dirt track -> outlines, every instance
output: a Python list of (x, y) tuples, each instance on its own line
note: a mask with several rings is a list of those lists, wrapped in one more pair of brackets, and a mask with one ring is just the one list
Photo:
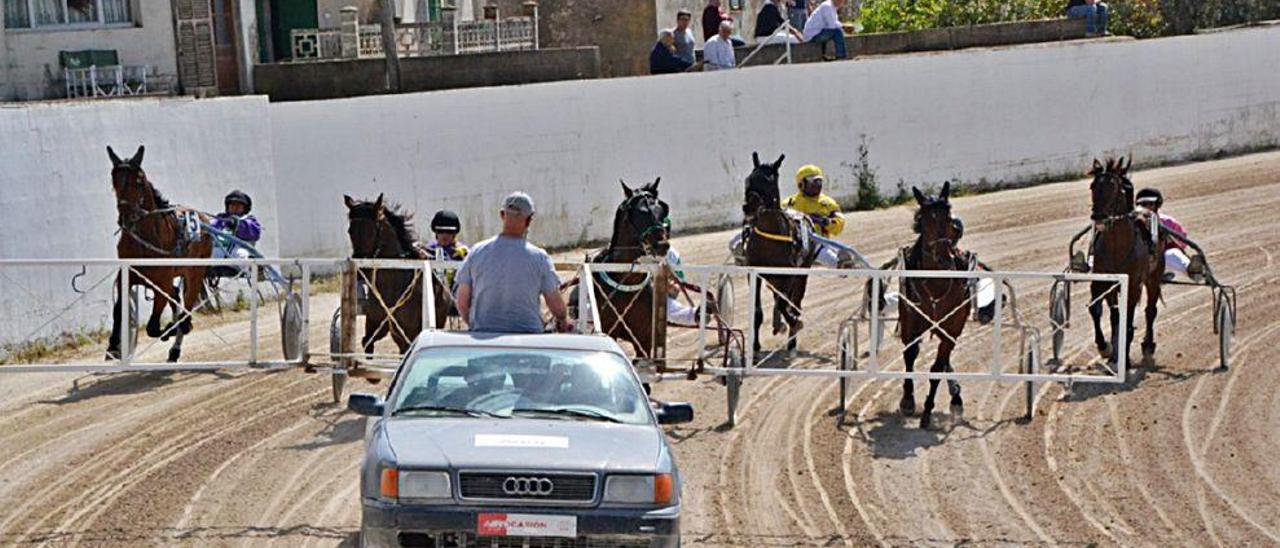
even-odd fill
[[(1157, 330), (1160, 345), (1154, 366), (1132, 373), (1130, 382), (1116, 387), (1078, 386), (1069, 399), (1058, 385), (1042, 387), (1034, 421), (1021, 424), (1023, 386), (967, 383), (965, 418), (953, 418), (940, 399), (935, 429), (923, 432), (896, 412), (901, 383), (874, 382), (855, 387), (847, 427), (836, 427), (836, 385), (831, 381), (785, 377), (748, 380), (739, 427), (724, 430), (724, 389), (707, 382), (659, 384), (658, 397), (696, 403), (699, 421), (671, 431), (686, 478), (685, 542), (699, 546), (986, 544), (1260, 545), (1280, 543), (1280, 372), (1280, 316), (1267, 306), (1280, 297), (1273, 255), (1280, 245), (1280, 152), (1137, 173), (1135, 183), (1163, 188), (1172, 213), (1207, 250), (1218, 275), (1241, 291), (1235, 368), (1215, 374), (1217, 348), (1210, 322), (1211, 301), (1206, 290), (1177, 288), (1167, 291)], [(356, 476), (364, 421), (330, 406), (327, 377), (280, 373), (133, 375), (89, 379), (72, 395), (69, 377), (0, 377), (25, 388), (0, 401), (0, 544), (351, 545), (359, 522)], [(1066, 240), (1087, 218), (1087, 185), (1075, 182), (959, 199), (955, 210), (968, 222), (964, 245), (1001, 270), (1056, 271), (1062, 268)], [(908, 239), (909, 209), (853, 215), (845, 238), (881, 262)], [(721, 263), (727, 232), (677, 239), (688, 263)], [(817, 286), (809, 291), (805, 318), (827, 318), (853, 305)], [(189, 359), (239, 357), (211, 339), (192, 337), (187, 344)], [(313, 340), (324, 341), (333, 296), (322, 296), (313, 307)], [(1018, 295), (1029, 313), (1043, 315), (1046, 287)], [(828, 354), (833, 343), (815, 329), (801, 347)], [(1092, 353), (1082, 337), (1068, 342), (1068, 354), (1081, 359)], [(976, 330), (960, 344), (977, 346), (990, 335)], [(248, 335), (234, 324), (218, 329), (223, 337)], [(917, 400), (923, 403), (925, 384), (916, 383)]]

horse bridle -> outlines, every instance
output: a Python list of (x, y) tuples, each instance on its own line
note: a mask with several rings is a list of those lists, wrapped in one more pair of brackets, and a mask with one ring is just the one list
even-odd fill
[[(383, 249), (383, 236), (385, 227), (391, 223), (386, 219), (384, 209), (375, 211), (371, 218), (355, 218), (349, 219), (353, 221), (357, 220), (371, 222), (377, 226), (374, 235), (375, 246), (371, 255), (374, 258), (379, 258)], [(406, 259), (407, 258), (414, 258), (414, 247), (409, 249), (403, 250), (394, 258)]]
[(1096, 174), (1093, 184), (1098, 184), (1100, 179), (1107, 178), (1107, 179), (1114, 178), (1118, 180), (1107, 182), (1114, 188), (1110, 194), (1112, 207), (1112, 211), (1110, 215), (1099, 218), (1090, 217), (1096, 228), (1109, 228), (1111, 224), (1118, 220), (1122, 220), (1131, 216), (1133, 212), (1131, 206), (1129, 210), (1121, 213), (1114, 212), (1115, 210), (1125, 205), (1126, 197), (1125, 192), (1126, 186), (1131, 188), (1132, 184), (1125, 175), (1106, 172)]
[[(921, 230), (919, 245), (922, 256), (927, 253), (932, 256), (939, 265), (947, 265), (949, 268), (940, 268), (940, 270), (955, 270), (956, 248), (954, 239), (949, 237), (942, 237), (925, 240)], [(928, 280), (914, 279), (908, 279), (908, 284), (912, 281), (920, 281), (916, 286), (924, 293), (924, 297), (928, 299), (932, 308), (936, 308), (937, 304), (950, 295), (955, 286), (961, 284), (947, 283), (947, 289), (942, 295), (935, 297), (927, 284)], [(938, 252), (939, 246), (942, 246), (943, 253)]]
[(642, 199), (647, 199), (651, 206), (660, 206), (664, 212), (669, 212), (668, 206), (654, 195), (645, 191), (638, 191), (620, 204), (616, 212), (622, 215), (630, 228), (638, 234), (640, 246), (618, 246), (611, 242), (605, 257), (611, 257), (614, 249), (640, 249), (645, 255), (657, 256), (648, 240), (648, 236), (652, 233), (659, 230), (670, 231), (670, 218), (666, 215), (659, 221), (651, 223), (646, 226), (641, 226), (634, 222), (629, 212), (634, 208), (634, 204)]
[[(182, 244), (182, 238), (179, 234), (179, 242), (174, 250), (165, 250), (154, 244), (138, 233), (138, 227), (145, 218), (156, 215), (175, 214), (175, 220), (177, 208), (173, 207), (149, 210), (144, 206), (149, 185), (144, 172), (139, 168), (120, 166), (113, 169), (113, 178), (115, 170), (135, 171), (137, 176), (135, 184), (139, 187), (138, 201), (134, 202), (117, 198), (118, 217), (117, 222), (120, 231), (128, 235), (137, 243), (152, 252), (167, 256), (177, 255)], [(128, 215), (121, 211), (121, 207), (127, 207)], [(154, 189), (150, 190), (154, 198)]]

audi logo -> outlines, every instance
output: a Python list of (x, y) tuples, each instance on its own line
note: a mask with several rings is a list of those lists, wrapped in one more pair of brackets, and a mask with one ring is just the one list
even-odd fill
[(554, 490), (554, 484), (551, 479), (543, 477), (516, 477), (508, 477), (503, 481), (502, 489), (505, 494), (511, 496), (548, 496), (552, 494)]

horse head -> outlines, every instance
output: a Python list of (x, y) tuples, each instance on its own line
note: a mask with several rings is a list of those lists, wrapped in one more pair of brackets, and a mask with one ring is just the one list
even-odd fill
[(911, 188), (918, 205), (913, 222), (913, 231), (919, 235), (919, 243), (924, 256), (932, 257), (940, 265), (947, 265), (946, 258), (953, 255), (958, 237), (956, 225), (953, 220), (949, 198), (950, 194), (950, 181), (944, 183), (938, 196), (926, 195), (915, 187)]
[(753, 170), (746, 179), (746, 189), (745, 202), (743, 208), (744, 215), (748, 218), (752, 218), (760, 208), (779, 209), (781, 199), (778, 185), (779, 171), (785, 157), (784, 153), (773, 163), (761, 163), (757, 152), (752, 152)]
[(1127, 176), (1132, 160), (1126, 163), (1124, 156), (1117, 159), (1107, 158), (1105, 165), (1094, 158), (1092, 169), (1088, 173), (1093, 179), (1090, 185), (1091, 197), (1091, 219), (1095, 222), (1104, 222), (1111, 218), (1128, 214), (1134, 210), (1134, 195), (1132, 183)]
[(637, 247), (647, 255), (656, 256), (665, 256), (670, 246), (669, 237), (670, 222), (669, 217), (669, 206), (658, 197), (659, 176), (654, 182), (633, 189), (620, 179), (625, 198), (618, 208), (615, 215), (612, 247)]
[(353, 258), (373, 258), (378, 256), (385, 235), (389, 233), (387, 219), (387, 211), (384, 205), (384, 194), (379, 194), (377, 198), (371, 201), (355, 199), (347, 195), (343, 196), (345, 204), (348, 210), (348, 233), (352, 246)]
[(133, 157), (123, 161), (109, 145), (106, 150), (113, 165), (111, 173), (113, 189), (117, 199), (118, 209), (122, 217), (135, 214), (139, 211), (144, 211), (156, 209), (154, 192), (141, 166), (144, 157), (145, 147), (140, 145)]

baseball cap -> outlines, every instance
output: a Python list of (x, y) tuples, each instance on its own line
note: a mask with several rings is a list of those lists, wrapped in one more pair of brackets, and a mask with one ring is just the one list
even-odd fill
[(502, 209), (516, 213), (525, 216), (529, 216), (536, 212), (532, 198), (526, 193), (517, 191), (510, 194), (504, 199)]

